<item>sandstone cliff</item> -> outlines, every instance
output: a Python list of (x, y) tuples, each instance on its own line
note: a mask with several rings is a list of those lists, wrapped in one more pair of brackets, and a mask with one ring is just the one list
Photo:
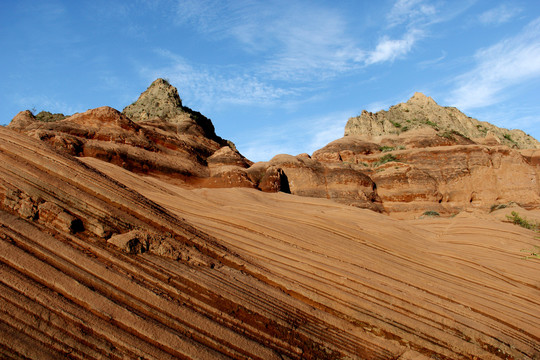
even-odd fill
[(390, 107), (388, 111), (382, 110), (376, 113), (368, 112), (364, 110), (360, 116), (349, 119), (345, 129), (345, 135), (376, 136), (398, 134), (420, 128), (432, 128), (436, 130), (438, 135), (442, 137), (449, 137), (456, 133), (479, 142), (485, 139), (492, 142), (496, 141), (505, 145), (521, 149), (534, 148), (540, 148), (540, 142), (520, 130), (509, 130), (497, 127), (487, 122), (482, 122), (467, 116), (454, 107), (440, 107), (432, 98), (417, 92), (406, 102)]

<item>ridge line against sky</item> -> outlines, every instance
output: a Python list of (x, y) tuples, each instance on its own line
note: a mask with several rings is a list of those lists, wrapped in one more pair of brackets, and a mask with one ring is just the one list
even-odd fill
[(364, 110), (377, 111), (407, 100), (416, 90), (432, 97), (441, 105), (455, 106), (470, 116), (508, 128), (520, 128), (539, 139), (540, 132), (540, 1), (493, 1), (481, 0), (431, 1), (425, 0), (343, 1), (336, 4), (325, 1), (279, 1), (157, 0), (76, 2), (56, 0), (38, 2), (22, 0), (0, 4), (0, 43), (5, 50), (0, 57), (3, 81), (0, 85), (1, 123), (7, 124), (17, 112), (26, 109), (45, 110), (69, 114), (105, 105), (121, 109), (135, 100), (156, 77), (165, 77), (177, 88), (185, 104), (211, 118), (219, 135), (236, 143), (239, 150), (252, 161), (266, 160), (279, 153), (309, 153), (342, 136), (346, 120)]

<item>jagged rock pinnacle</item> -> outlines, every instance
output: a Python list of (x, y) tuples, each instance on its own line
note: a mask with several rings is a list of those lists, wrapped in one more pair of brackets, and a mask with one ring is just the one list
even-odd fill
[(126, 107), (122, 112), (134, 122), (145, 121), (153, 121), (155, 120), (172, 124), (176, 127), (176, 132), (181, 133), (195, 135), (201, 135), (218, 142), (223, 145), (234, 145), (224, 140), (220, 137), (216, 135), (214, 126), (210, 120), (200, 113), (184, 106), (176, 88), (170, 84), (166, 79), (158, 78), (139, 96), (138, 100)]
[(176, 88), (162, 78), (158, 78), (139, 96), (138, 100), (124, 109), (123, 113), (135, 122), (139, 121), (152, 120), (156, 118), (163, 120), (170, 120), (184, 113), (181, 99)]

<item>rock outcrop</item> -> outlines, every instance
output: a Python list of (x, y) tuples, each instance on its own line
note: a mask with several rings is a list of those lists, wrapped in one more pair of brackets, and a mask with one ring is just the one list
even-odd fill
[(345, 135), (355, 135), (375, 137), (385, 135), (400, 134), (414, 129), (425, 128), (431, 128), (436, 130), (440, 137), (450, 137), (456, 134), (474, 140), (479, 143), (484, 141), (492, 143), (495, 141), (511, 147), (522, 149), (533, 148), (540, 148), (540, 142), (520, 130), (509, 130), (497, 127), (487, 122), (482, 122), (467, 116), (454, 107), (440, 107), (432, 98), (417, 92), (406, 102), (390, 107), (388, 111), (382, 110), (376, 113), (368, 112), (364, 110), (360, 116), (349, 119), (345, 129)]
[(216, 135), (214, 126), (210, 120), (200, 113), (193, 110), (183, 105), (177, 89), (166, 80), (159, 78), (152, 83), (140, 96), (137, 101), (126, 107), (122, 112), (124, 114), (132, 120), (136, 122), (147, 121), (153, 121), (164, 122), (175, 125), (178, 133), (200, 136), (213, 140), (221, 144), (228, 143)]
[(268, 162), (255, 164), (247, 170), (252, 181), (264, 191), (276, 191), (287, 192), (295, 195), (330, 199), (353, 206), (379, 211), (384, 210), (377, 195), (376, 186), (372, 179), (362, 171), (363, 165), (347, 164), (342, 162), (324, 163), (315, 160), (306, 155), (295, 156), (287, 155), (277, 155)]
[[(435, 129), (414, 129), (400, 134), (375, 137), (347, 136), (310, 155), (278, 155), (268, 162), (252, 164), (233, 148), (198, 131), (179, 132), (178, 124), (157, 118), (135, 121), (112, 108), (104, 107), (45, 123), (28, 112), (19, 113), (8, 128), (0, 127), (0, 358), (15, 359), (375, 359), (536, 359), (540, 356), (538, 310), (540, 269), (537, 265), (536, 232), (508, 223), (508, 212), (517, 210), (532, 222), (540, 219), (540, 212), (519, 205), (538, 206), (539, 149), (517, 150), (504, 145), (479, 143), (455, 132), (442, 138)], [(328, 199), (379, 211), (402, 212), (465, 210), (453, 217), (433, 217), (402, 220), (340, 204)], [(514, 200), (520, 203), (495, 206), (492, 214), (482, 211), (488, 204)], [(198, 189), (194, 186), (234, 186), (243, 188)], [(280, 191), (304, 196), (256, 191), (253, 186), (272, 192)]]
[[(238, 152), (232, 142), (227, 141), (216, 135), (211, 121), (202, 115), (182, 105), (176, 89), (162, 79), (158, 79), (142, 94), (136, 102), (126, 108), (123, 113), (106, 106), (94, 109), (65, 118), (56, 117), (60, 120), (42, 121), (27, 110), (17, 114), (8, 127), (44, 141), (60, 151), (79, 157), (94, 157), (123, 167), (131, 171), (167, 177), (174, 181), (196, 186), (243, 186), (253, 187), (244, 170), (252, 164)], [(234, 164), (234, 176), (231, 176), (231, 164)]]
[(259, 189), (265, 192), (284, 192), (301, 196), (331, 199), (337, 202), (400, 216), (419, 216), (426, 211), (436, 211), (443, 215), (452, 215), (469, 208), (490, 209), (493, 205), (515, 202), (526, 208), (540, 207), (540, 158), (537, 141), (518, 130), (506, 130), (468, 117), (455, 108), (438, 106), (433, 99), (417, 93), (408, 101), (375, 114), (364, 112), (361, 117), (349, 119), (344, 136), (309, 155), (278, 155), (269, 161), (254, 164), (239, 153), (234, 144), (219, 137), (209, 119), (183, 105), (176, 89), (163, 79), (156, 79), (134, 103), (126, 107), (122, 113), (109, 107), (102, 107), (65, 118), (60, 114), (43, 113), (39, 118), (28, 111), (20, 112), (8, 127), (46, 142), (58, 150), (79, 157), (93, 157), (122, 167), (133, 172), (156, 176), (173, 183), (191, 187), (242, 187)]
[(427, 211), (436, 211), (442, 214), (455, 214), (467, 208), (480, 208), (487, 210), (494, 205), (514, 201), (527, 208), (537, 208), (540, 204), (540, 168), (535, 162), (531, 151), (512, 149), (504, 145), (490, 146), (473, 143), (457, 135), (452, 139), (441, 139), (435, 132), (428, 130), (412, 130), (403, 134), (377, 137), (378, 144), (371, 138), (350, 135), (331, 143), (314, 153), (312, 158), (329, 166), (342, 163), (346, 164), (369, 177), (375, 185), (376, 193), (386, 212), (410, 216)]
[(448, 108), (437, 105), (434, 100), (417, 92), (407, 103), (393, 106), (387, 111), (371, 114), (364, 111), (361, 117), (350, 119), (345, 130), (345, 137), (332, 142), (309, 156), (277, 156), (269, 162), (255, 164), (247, 171), (251, 179), (262, 189), (269, 191), (285, 189), (296, 195), (327, 198), (355, 206), (407, 217), (419, 216), (426, 211), (435, 211), (445, 215), (451, 215), (470, 208), (490, 209), (493, 205), (515, 202), (526, 208), (540, 207), (540, 157), (537, 153), (538, 141), (518, 130), (509, 131), (468, 117), (455, 108)]

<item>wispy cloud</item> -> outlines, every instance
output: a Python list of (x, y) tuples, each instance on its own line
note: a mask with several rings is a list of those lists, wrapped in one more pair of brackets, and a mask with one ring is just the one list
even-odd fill
[(183, 2), (178, 6), (179, 21), (190, 23), (202, 31), (214, 36), (230, 38), (241, 45), (246, 54), (256, 54), (262, 56), (265, 60), (259, 63), (255, 71), (267, 77), (278, 80), (311, 81), (330, 77), (358, 66), (363, 61), (364, 53), (356, 44), (356, 40), (350, 36), (347, 30), (348, 23), (346, 17), (331, 7), (322, 7), (311, 3), (305, 4), (284, 1), (257, 3), (239, 0), (234, 2), (194, 1)]
[(397, 58), (405, 55), (410, 52), (414, 44), (421, 35), (421, 30), (413, 30), (405, 35), (402, 39), (393, 40), (385, 37), (378, 43), (374, 51), (370, 53), (365, 62), (369, 65), (382, 62), (393, 61)]
[(231, 42), (245, 58), (243, 67), (196, 64), (184, 57), (173, 56), (165, 51), (160, 53), (169, 59), (171, 65), (156, 69), (144, 69), (147, 76), (165, 76), (177, 84), (182, 84), (184, 94), (188, 93), (201, 102), (268, 105), (298, 97), (310, 97), (314, 88), (324, 86), (324, 82), (347, 74), (353, 74), (372, 65), (395, 61), (406, 57), (421, 39), (427, 35), (437, 9), (425, 0), (397, 0), (388, 16), (382, 18), (381, 36), (371, 49), (365, 46), (366, 40), (350, 31), (356, 18), (337, 8), (311, 2), (302, 3), (279, 0), (269, 2), (201, 0), (183, 0), (177, 2), (175, 22), (179, 26), (188, 26), (201, 33), (211, 42)]
[(341, 111), (320, 116), (293, 120), (287, 122), (287, 127), (275, 128), (277, 127), (270, 127), (266, 129), (258, 129), (256, 134), (240, 134), (236, 140), (236, 144), (239, 150), (248, 158), (253, 161), (266, 161), (278, 154), (291, 154), (296, 155), (300, 153), (311, 153), (321, 148), (330, 142), (344, 136), (344, 129), (347, 119), (354, 113), (351, 111)]
[(486, 11), (479, 16), (479, 20), (481, 24), (488, 25), (497, 25), (505, 23), (509, 21), (516, 16), (522, 12), (522, 9), (517, 7), (511, 6), (507, 4), (501, 4), (501, 5)]
[(392, 27), (403, 24), (415, 24), (425, 22), (426, 17), (433, 17), (437, 12), (435, 6), (423, 0), (397, 0), (387, 17), (389, 26)]
[(264, 82), (253, 76), (239, 70), (219, 71), (224, 69), (213, 68), (202, 65), (192, 65), (182, 57), (165, 50), (158, 50), (161, 55), (171, 60), (172, 65), (166, 67), (155, 69), (144, 68), (140, 71), (150, 80), (160, 77), (168, 78), (171, 82), (180, 86), (179, 90), (182, 97), (190, 102), (196, 101), (203, 106), (210, 104), (250, 104), (269, 105), (284, 97), (294, 97), (296, 89), (276, 87)]
[(422, 68), (424, 68), (435, 65), (440, 63), (445, 59), (447, 55), (446, 51), (442, 51), (442, 55), (436, 58), (432, 59), (425, 60), (418, 63), (418, 66)]
[(540, 17), (526, 26), (517, 36), (503, 40), (492, 46), (478, 51), (474, 57), (476, 64), (474, 68), (458, 77), (455, 88), (452, 92), (448, 102), (457, 106), (462, 109), (468, 109), (482, 107), (494, 104), (507, 96), (512, 86), (519, 84), (525, 84), (532, 81), (536, 81), (540, 76), (540, 29)]

